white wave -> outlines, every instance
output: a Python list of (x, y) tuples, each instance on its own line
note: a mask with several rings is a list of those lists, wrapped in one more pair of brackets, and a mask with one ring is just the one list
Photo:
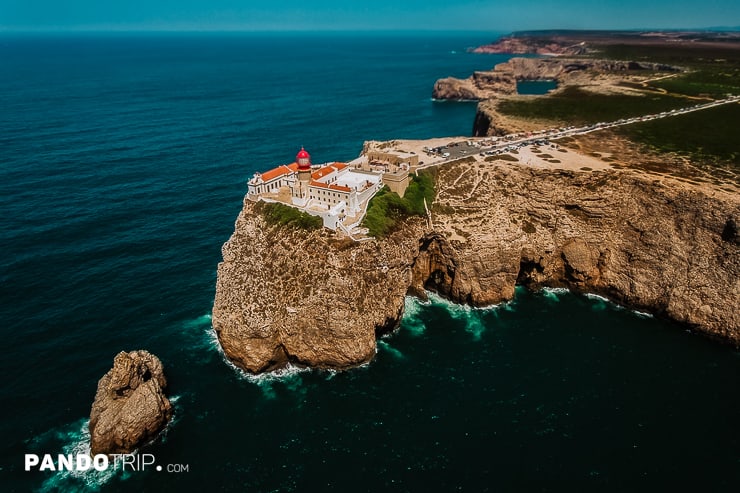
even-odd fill
[(545, 298), (554, 301), (560, 301), (560, 295), (570, 293), (570, 290), (566, 288), (544, 287), (539, 291)]
[(310, 367), (301, 367), (288, 363), (285, 367), (275, 370), (258, 374), (253, 374), (240, 368), (235, 365), (224, 355), (223, 357), (226, 364), (234, 370), (239, 379), (244, 380), (258, 386), (262, 392), (264, 397), (268, 399), (275, 399), (277, 395), (275, 388), (276, 385), (282, 385), (287, 389), (294, 393), (305, 394), (306, 390), (303, 386), (302, 374), (313, 371)]
[[(43, 492), (72, 491), (99, 491), (103, 485), (112, 479), (120, 469), (120, 465), (114, 467), (114, 462), (111, 462), (111, 466), (103, 472), (92, 468), (86, 471), (68, 470), (57, 471), (42, 484), (39, 491)], [(84, 419), (55, 432), (56, 436), (63, 439), (62, 454), (75, 456), (79, 454), (90, 455), (90, 448), (89, 419)]]
[(457, 304), (446, 299), (435, 293), (428, 293), (429, 298), (433, 305), (444, 307), (452, 318), (458, 321), (464, 325), (466, 331), (472, 334), (475, 340), (479, 340), (487, 328), (481, 316), (487, 313), (494, 312), (506, 304), (500, 304), (483, 307), (473, 307), (469, 305), (463, 305)]
[(478, 307), (463, 304), (459, 304), (446, 299), (438, 294), (433, 292), (428, 292), (427, 294), (431, 303), (438, 306), (443, 306), (452, 312), (463, 312), (467, 313), (474, 312), (489, 312), (497, 310), (512, 302), (505, 302)]
[[(180, 420), (183, 414), (183, 410), (180, 401), (182, 400), (183, 394), (168, 396), (168, 398), (173, 408), (173, 413), (171, 418), (164, 428), (153, 440), (159, 440), (163, 443), (166, 443), (169, 430), (173, 428)], [(192, 393), (191, 395), (191, 401), (192, 399)]]
[(430, 306), (442, 307), (449, 313), (451, 317), (459, 322), (464, 326), (466, 331), (472, 334), (475, 340), (479, 340), (486, 329), (486, 324), (482, 316), (490, 314), (496, 315), (498, 310), (503, 309), (510, 311), (514, 309), (514, 300), (497, 304), (480, 307), (458, 304), (448, 300), (434, 292), (426, 292), (428, 300), (424, 302), (414, 297), (407, 297), (405, 301), (405, 312), (403, 326), (413, 334), (420, 335), (424, 333), (426, 327), (420, 316), (424, 308)]
[[(117, 475), (124, 480), (130, 477), (131, 473), (122, 470), (122, 465), (120, 461), (110, 460), (108, 469), (101, 471), (91, 468), (85, 471), (80, 471), (76, 469), (57, 471), (42, 484), (39, 490), (40, 492), (53, 491), (99, 491), (101, 487)], [(89, 419), (84, 418), (79, 421), (42, 435), (31, 441), (38, 443), (45, 441), (49, 437), (53, 437), (62, 442), (61, 454), (68, 456), (86, 455), (91, 456), (91, 439), (89, 429)], [(174, 409), (173, 416), (161, 432), (154, 439), (166, 442), (168, 432), (179, 420), (183, 413), (179, 405), (182, 395), (172, 395), (169, 399)], [(140, 450), (136, 449), (131, 453), (135, 456)]]
[(274, 386), (276, 384), (282, 384), (291, 391), (305, 394), (306, 390), (302, 384), (301, 374), (312, 371), (312, 369), (307, 367), (298, 366), (288, 363), (285, 367), (275, 370), (258, 374), (251, 373), (235, 365), (225, 354), (219, 340), (214, 328), (210, 325), (206, 332), (208, 339), (210, 348), (218, 353), (225, 364), (234, 371), (235, 375), (240, 379), (256, 385), (260, 388), (265, 398), (270, 399), (276, 398), (277, 396)]
[(591, 293), (585, 293), (584, 296), (589, 299), (601, 301), (607, 303), (611, 303), (611, 300), (603, 296), (597, 294)]
[(210, 313), (209, 313), (196, 318), (192, 320), (186, 321), (183, 326), (187, 329), (198, 328), (206, 326), (210, 326), (212, 322), (212, 317)]
[(542, 289), (541, 287), (541, 292), (557, 294), (566, 294), (571, 292), (569, 288), (561, 287), (543, 287)]
[(223, 355), (223, 350), (219, 341), (218, 336), (215, 330), (211, 325), (205, 330), (206, 338), (206, 343), (207, 347), (218, 352)]
[(420, 317), (424, 306), (431, 306), (431, 300), (423, 301), (418, 298), (411, 296), (406, 296), (404, 302), (404, 312), (402, 324), (402, 327), (410, 332), (414, 335), (421, 335), (426, 331), (426, 326)]
[(241, 379), (247, 380), (256, 383), (257, 379), (261, 375), (254, 375), (236, 366), (226, 355), (218, 339), (218, 336), (214, 328), (211, 325), (205, 332), (207, 339), (209, 348), (217, 352), (225, 364), (234, 371), (237, 376)]
[(653, 314), (636, 310), (631, 310), (631, 312), (639, 317), (644, 318), (654, 318)]
[[(586, 298), (600, 302), (600, 303), (595, 306), (599, 308), (604, 308), (608, 306), (616, 310), (623, 310), (628, 309), (624, 306), (611, 300), (606, 297), (597, 294), (591, 293), (583, 293)], [(650, 313), (637, 310), (633, 309), (628, 310), (639, 317), (644, 318), (653, 318), (653, 315)]]
[(404, 357), (403, 353), (386, 342), (382, 340), (378, 340), (378, 347), (382, 348), (385, 351), (392, 355), (398, 359), (403, 359)]

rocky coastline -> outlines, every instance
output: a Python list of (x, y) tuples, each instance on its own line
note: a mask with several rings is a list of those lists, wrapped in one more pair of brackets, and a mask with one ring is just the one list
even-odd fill
[(740, 347), (740, 319), (735, 306), (740, 294), (740, 200), (737, 196), (628, 170), (584, 171), (538, 169), (500, 161), (445, 164), (437, 168), (437, 196), (431, 208), (431, 224), (421, 218), (408, 218), (399, 229), (384, 239), (357, 243), (325, 230), (312, 232), (269, 226), (246, 199), (232, 236), (223, 247), (223, 261), (219, 265), (212, 323), (226, 356), (241, 369), (254, 373), (278, 369), (290, 363), (312, 367), (342, 369), (360, 365), (374, 358), (376, 336), (395, 327), (402, 316), (406, 294), (422, 295), (432, 289), (453, 301), (481, 307), (512, 299), (516, 284), (536, 289), (550, 286), (600, 294), (620, 304), (678, 321), (690, 329)]
[(495, 54), (527, 54), (550, 55), (566, 55), (571, 56), (585, 54), (588, 50), (585, 42), (566, 39), (561, 37), (549, 36), (543, 38), (531, 36), (523, 36), (511, 35), (500, 38), (497, 42), (484, 45), (469, 50), (474, 53)]
[(506, 62), (496, 65), (491, 71), (477, 71), (465, 79), (450, 77), (439, 79), (434, 84), (432, 97), (437, 100), (475, 100), (480, 101), (489, 99), (509, 96), (517, 94), (517, 81), (556, 80), (561, 87), (572, 85), (592, 85), (596, 76), (603, 77), (608, 84), (610, 76), (619, 80), (626, 72), (681, 72), (682, 68), (664, 64), (640, 61), (624, 61), (562, 58), (513, 58)]
[[(269, 225), (246, 197), (232, 236), (222, 247), (223, 261), (219, 264), (212, 322), (226, 357), (245, 372), (257, 373), (279, 369), (289, 364), (318, 368), (345, 369), (371, 361), (376, 352), (376, 338), (399, 325), (406, 295), (424, 297), (430, 289), (454, 302), (483, 307), (511, 300), (518, 284), (534, 289), (557, 287), (600, 295), (625, 306), (674, 320), (691, 330), (740, 348), (740, 320), (735, 301), (740, 298), (740, 198), (729, 190), (607, 163), (566, 165), (546, 152), (570, 152), (555, 145), (549, 150), (526, 150), (551, 157), (540, 167), (515, 156), (488, 156), (481, 152), (434, 166), (436, 198), (430, 206), (430, 217), (410, 217), (385, 238), (357, 242), (329, 230), (307, 231)], [(544, 128), (537, 122), (508, 119), (497, 112), (497, 101), (517, 97), (517, 80), (556, 80), (560, 91), (575, 85), (582, 91), (609, 94), (636, 91), (635, 86), (659, 73), (681, 72), (683, 68), (646, 62), (557, 57), (543, 58), (513, 58), (489, 71), (478, 71), (466, 79), (447, 78), (436, 81), (433, 92), (435, 100), (479, 100), (473, 138), (461, 141), (474, 150), (473, 140)], [(587, 46), (565, 39), (553, 44), (512, 36), (487, 49), (491, 52), (579, 55)], [(384, 147), (411, 146), (418, 155), (440, 146), (440, 140), (375, 143)]]

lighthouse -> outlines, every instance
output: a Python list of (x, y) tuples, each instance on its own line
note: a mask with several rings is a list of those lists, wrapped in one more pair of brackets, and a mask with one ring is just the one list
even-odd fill
[(296, 162), (298, 166), (299, 173), (307, 173), (310, 177), (311, 161), (310, 155), (302, 146), (301, 149), (296, 156)]
[(296, 158), (298, 172), (297, 195), (298, 198), (306, 200), (308, 197), (309, 185), (311, 178), (311, 158), (309, 153), (301, 146), (301, 150), (297, 153)]

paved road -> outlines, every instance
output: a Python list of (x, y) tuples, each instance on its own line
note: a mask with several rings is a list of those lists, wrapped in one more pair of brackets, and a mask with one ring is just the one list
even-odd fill
[[(498, 138), (498, 142), (493, 145), (487, 147), (471, 145), (467, 142), (456, 143), (451, 146), (446, 146), (438, 149), (441, 154), (446, 154), (446, 157), (425, 164), (418, 167), (421, 169), (441, 164), (450, 160), (481, 153), (492, 155), (505, 153), (521, 147), (555, 139), (585, 134), (595, 131), (663, 118), (676, 116), (729, 104), (740, 102), (740, 96), (729, 96), (727, 98), (680, 109), (676, 109), (664, 112), (625, 119), (621, 119), (611, 122), (602, 122), (580, 127), (569, 127), (543, 130), (525, 135), (513, 134)], [(470, 140), (478, 142), (480, 138)]]

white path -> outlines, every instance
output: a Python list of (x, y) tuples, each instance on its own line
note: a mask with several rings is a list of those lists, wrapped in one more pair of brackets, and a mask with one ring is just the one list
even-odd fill
[[(503, 141), (488, 147), (481, 147), (479, 152), (487, 152), (495, 154), (505, 153), (512, 149), (532, 144), (545, 139), (549, 140), (586, 134), (595, 131), (664, 118), (677, 116), (689, 113), (740, 102), (740, 96), (733, 95), (723, 99), (684, 108), (667, 111), (656, 114), (651, 114), (625, 119), (621, 119), (611, 122), (601, 122), (584, 126), (549, 129), (542, 130), (525, 135), (517, 134), (512, 134), (502, 137)], [(449, 160), (445, 158), (441, 158), (422, 165), (417, 169), (422, 169), (443, 164)], [(490, 136), (485, 138), (466, 138), (477, 141), (490, 139)]]

